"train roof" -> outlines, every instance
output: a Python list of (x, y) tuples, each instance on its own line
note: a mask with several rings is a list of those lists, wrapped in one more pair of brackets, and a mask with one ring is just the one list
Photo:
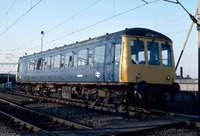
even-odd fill
[(143, 28), (133, 28), (129, 29), (126, 29), (120, 32), (124, 33), (124, 35), (130, 35), (141, 36), (152, 37), (161, 39), (170, 41), (172, 40), (168, 37), (160, 33), (149, 29)]
[(123, 35), (131, 35), (138, 36), (151, 37), (158, 38), (163, 40), (167, 40), (172, 42), (172, 40), (168, 37), (160, 33), (149, 29), (143, 28), (128, 28), (124, 29), (124, 30), (109, 34), (108, 33), (105, 35), (94, 38), (87, 40), (79, 42), (73, 43), (74, 44), (65, 45), (61, 47), (55, 47), (54, 49), (50, 49), (46, 51), (32, 54), (33, 55), (29, 55), (21, 57), (19, 58), (29, 57), (27, 56), (37, 55), (50, 52), (56, 50), (60, 50), (58, 49), (62, 50), (66, 48), (68, 49), (71, 48), (76, 48), (86, 44), (93, 44), (91, 43), (107, 40), (112, 39), (119, 38)]

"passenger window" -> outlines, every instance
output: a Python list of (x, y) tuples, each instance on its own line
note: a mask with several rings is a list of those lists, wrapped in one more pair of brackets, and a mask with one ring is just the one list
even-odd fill
[(58, 55), (54, 56), (54, 68), (59, 68), (61, 63), (61, 55)]
[(73, 66), (75, 66), (76, 68), (77, 64), (77, 54), (74, 53), (74, 61)]
[(31, 71), (35, 70), (34, 69), (34, 61), (30, 61), (29, 66)]
[(85, 49), (80, 51), (79, 50), (78, 59), (78, 64), (79, 66), (84, 65), (86, 65), (87, 59), (87, 49)]
[(45, 68), (45, 60), (43, 58), (42, 63), (42, 70), (46, 69)]
[(166, 44), (161, 44), (162, 50), (162, 60), (163, 66), (170, 67), (172, 67), (172, 60), (171, 57), (172, 59), (171, 54), (171, 50), (170, 45)]
[(22, 69), (22, 63), (19, 63), (18, 66), (18, 73), (20, 71), (21, 73)]
[(29, 62), (27, 62), (26, 67), (26, 71), (29, 71)]
[(47, 60), (47, 68), (49, 68), (50, 70), (51, 66), (51, 56), (49, 56)]
[(64, 67), (64, 58), (65, 58), (62, 54), (61, 59), (61, 63), (60, 67)]
[(148, 50), (147, 49), (148, 57), (148, 61), (149, 65), (160, 65), (159, 50), (159, 48), (158, 43), (152, 42), (147, 42), (147, 46)]
[(98, 46), (100, 47), (96, 47), (95, 50), (94, 59), (94, 63), (103, 63), (104, 61), (105, 47), (106, 46)]
[(44, 69), (48, 69), (47, 68), (48, 60), (47, 62), (48, 58), (46, 57), (44, 61)]
[(50, 68), (53, 69), (53, 63), (54, 61), (52, 56), (50, 59)]
[(41, 70), (42, 68), (42, 61), (43, 59), (41, 57), (39, 60), (38, 58), (37, 65), (37, 70)]
[(120, 58), (121, 50), (121, 45), (120, 44), (116, 44), (115, 47), (115, 62), (120, 62)]
[(20, 71), (22, 71), (22, 63), (20, 63)]
[(65, 57), (65, 67), (71, 67), (72, 65), (72, 53), (67, 53)]
[(139, 40), (132, 40), (130, 41), (131, 45), (131, 54), (132, 64), (139, 64), (141, 65), (145, 64), (145, 53), (144, 46), (144, 42)]
[(34, 70), (38, 69), (37, 68), (37, 62), (34, 58)]
[(93, 58), (93, 50), (89, 50), (88, 57), (88, 62), (89, 60), (88, 64), (92, 64)]

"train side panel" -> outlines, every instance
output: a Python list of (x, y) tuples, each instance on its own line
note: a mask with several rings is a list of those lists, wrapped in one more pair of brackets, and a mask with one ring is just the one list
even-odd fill
[[(117, 47), (119, 51), (120, 49), (120, 44), (121, 40), (119, 39), (112, 39), (114, 40), (109, 40), (102, 42), (98, 42), (88, 45), (84, 45), (80, 48), (73, 48), (66, 50), (64, 50), (60, 51), (60, 50), (48, 53), (44, 55), (35, 55), (34, 57), (28, 56), (26, 58), (22, 58), (19, 60), (19, 64), (21, 69), (17, 71), (17, 78), (16, 76), (17, 81), (22, 82), (119, 82), (119, 61), (115, 61), (114, 52), (116, 43), (117, 41)], [(72, 59), (72, 63), (70, 66), (62, 65), (64, 66), (54, 67), (55, 59), (55, 56), (60, 55), (62, 60), (60, 61), (65, 61), (67, 52), (68, 53), (72, 53), (73, 55)], [(49, 57), (54, 60), (54, 61), (50, 60), (52, 64), (52, 66), (47, 68), (43, 68), (45, 64), (40, 64), (42, 68), (38, 68), (39, 66), (38, 62), (36, 61), (33, 69), (27, 68), (29, 64), (31, 61), (48, 58)], [(81, 51), (85, 51), (87, 52), (86, 56), (92, 57), (90, 59), (90, 63), (89, 61), (89, 57), (85, 62), (81, 59), (83, 59), (81, 55)]]

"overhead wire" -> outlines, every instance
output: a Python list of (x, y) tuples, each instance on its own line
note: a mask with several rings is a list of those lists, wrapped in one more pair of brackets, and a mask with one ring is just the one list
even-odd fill
[[(75, 31), (72, 33), (62, 36), (50, 41), (50, 42), (45, 43), (45, 45), (56, 41), (66, 37), (73, 34), (84, 30), (91, 27), (104, 22), (113, 18), (121, 15), (131, 11), (138, 8), (142, 7), (148, 4), (150, 4), (161, 0), (157, 0), (150, 2), (149, 3), (144, 0), (141, 0), (146, 3), (139, 6), (128, 10), (124, 12), (120, 13), (116, 15), (115, 14), (115, 10), (114, 8), (113, 13), (114, 15), (111, 17), (109, 17), (105, 19), (90, 25)], [(86, 8), (76, 14), (70, 18), (57, 25), (53, 28), (46, 32), (50, 32), (52, 31), (58, 27), (62, 25), (72, 19), (73, 19), (73, 17), (78, 15), (88, 9)], [(182, 18), (178, 18), (178, 19), (171, 20), (165, 23), (157, 25), (157, 26), (162, 25), (167, 23), (181, 19)], [(183, 31), (176, 32), (174, 33), (170, 33), (173, 34), (183, 32), (185, 32), (189, 30), (185, 30)], [(27, 51), (30, 51), (39, 47), (41, 46), (36, 46), (38, 47), (34, 47), (31, 49)], [(97, 0), (99, 1), (95, 1), (97, 2), (93, 4), (95, 4), (99, 2), (100, 1), (102, 0)], [(31, 41), (34, 41), (36, 39), (41, 38), (39, 37), (35, 38), (34, 40)], [(42, 0), (40, 0), (41, 3)], [(34, 4), (33, 8), (35, 6)], [(155, 27), (156, 27), (156, 26), (152, 26)], [(28, 43), (30, 43), (29, 41)]]
[(147, 5), (150, 4), (160, 1), (161, 0), (154, 0), (154, 1), (146, 3), (130, 9), (125, 11), (118, 14), (116, 14), (113, 16), (109, 17), (105, 19), (90, 25), (75, 31), (72, 33), (62, 36), (50, 41), (50, 42), (45, 43), (45, 45), (56, 41), (71, 35), (75, 33), (79, 32), (94, 26), (109, 20), (113, 18), (117, 17), (124, 14), (137, 9)]
[(177, 21), (178, 20), (180, 20), (187, 17), (186, 15), (178, 18), (172, 19), (168, 21), (162, 23), (152, 26), (148, 27), (150, 28), (153, 28), (164, 25), (165, 24), (166, 24)]
[[(12, 27), (26, 15), (34, 8), (43, 0), (38, 1), (35, 5), (32, 6), (31, 4), (31, 8), (27, 11), (21, 16), (13, 23), (3, 31), (0, 35), (1, 36), (4, 34)], [(11, 6), (6, 13), (2, 18), (1, 21), (3, 20), (4, 16), (6, 16), (11, 9), (13, 7), (17, 0), (15, 0), (13, 4)], [(13, 51), (12, 49), (11, 51)]]
[[(166, 35), (171, 35), (181, 33), (188, 32), (190, 30), (188, 29), (184, 29), (186, 30), (176, 31), (178, 32), (169, 33)], [(196, 29), (194, 28), (193, 28), (192, 31)]]
[(18, 47), (12, 51), (15, 52), (17, 50), (18, 50), (23, 47), (27, 45), (40, 38), (42, 36), (39, 36), (35, 38), (28, 42), (24, 44), (19, 47)]
[[(45, 45), (56, 41), (71, 35), (75, 33), (79, 32), (86, 29), (101, 23), (113, 18), (117, 16), (119, 16), (126, 13), (138, 8), (142, 7), (148, 4), (146, 3), (141, 5), (137, 7), (135, 7), (133, 8), (123, 12), (116, 15), (115, 14), (111, 17), (107, 18), (103, 20), (88, 26), (80, 29), (78, 30), (63, 36), (55, 39), (51, 41), (44, 44)], [(155, 25), (157, 26), (151, 26), (154, 27), (159, 26), (164, 24), (179, 20), (180, 19), (185, 18), (183, 17), (179, 17), (181, 18), (174, 19), (161, 24)], [(20, 54), (26, 52), (33, 50), (41, 46), (39, 45), (37, 46), (36, 46), (28, 50), (21, 52), (20, 53)], [(189, 30), (184, 30), (182, 31), (176, 32), (168, 34), (169, 35), (179, 33), (186, 32)], [(154, 1), (147, 3), (150, 4), (160, 1), (161, 0), (156, 0)], [(59, 26), (58, 24), (57, 26)]]
[(102, 0), (97, 0), (97, 1), (93, 3), (79, 12), (73, 15), (69, 18), (57, 25), (51, 29), (46, 32), (50, 32), (60, 26), (64, 24), (75, 17), (82, 13), (88, 9), (96, 4)]
[[(60, 23), (47, 31), (46, 33), (48, 33), (52, 31), (61, 26), (67, 22), (71, 20), (82, 13), (90, 8), (102, 0), (98, 0), (96, 1), (90, 5), (78, 12), (73, 15), (69, 18)], [(27, 42), (27, 43), (22, 45), (22, 46), (19, 47), (14, 50), (15, 51), (22, 47), (23, 47), (36, 40), (40, 38), (40, 36), (39, 36), (35, 38), (29, 42)], [(72, 30), (73, 32), (73, 27)], [(32, 50), (31, 48), (30, 50)]]
[(39, 1), (35, 4), (36, 5), (31, 6), (31, 8), (27, 11), (14, 22), (1, 33), (0, 36), (2, 36), (4, 34), (12, 27), (26, 15), (34, 8), (41, 2), (43, 1), (41, 0)]
[(199, 26), (199, 25), (196, 18), (182, 5), (179, 1), (180, 0), (176, 0), (176, 2), (169, 0), (164, 0), (162, 1), (170, 2), (171, 3), (180, 5), (183, 9), (189, 16), (192, 21)]
[(146, 2), (144, 3), (148, 4), (148, 2), (144, 0), (141, 1)]
[[(117, 17), (124, 14), (137, 9), (147, 5), (152, 4), (161, 0), (156, 0), (146, 3), (142, 4), (138, 6), (125, 11), (118, 14), (114, 14), (114, 15), (105, 19), (90, 25), (75, 31), (73, 31), (73, 32), (57, 38), (48, 42), (47, 42), (42, 45), (46, 45), (48, 44), (64, 38), (71, 35), (79, 32), (94, 26), (109, 20), (113, 18)], [(41, 46), (39, 45), (37, 46), (35, 46), (35, 47), (25, 51), (26, 52), (30, 51), (39, 47)], [(24, 52), (20, 52), (20, 54), (25, 52), (23, 51)]]
[[(140, 5), (141, 6), (135, 7), (133, 8), (128, 10), (115, 15), (114, 13), (114, 15), (110, 17), (95, 23), (80, 29), (76, 31), (73, 31), (73, 32), (57, 38), (48, 42), (44, 43), (44, 45), (47, 45), (48, 44), (56, 41), (71, 35), (75, 33), (77, 33), (91, 27), (104, 22), (113, 18), (121, 15), (136, 9), (144, 6), (148, 4), (151, 4), (159, 1), (161, 0), (156, 0), (154, 1)], [(161, 24), (155, 25), (157, 26), (151, 26), (154, 27), (168, 23), (179, 20), (180, 19), (185, 18), (183, 17), (179, 17), (181, 18), (174, 19)], [(36, 46), (28, 50), (22, 52), (19, 54), (33, 50), (41, 46), (39, 45), (37, 46)], [(189, 30), (184, 30), (182, 31), (176, 32), (168, 34), (169, 35), (179, 33), (186, 32)], [(59, 26), (58, 24), (57, 27)], [(51, 30), (53, 30), (52, 28)]]
[(0, 20), (0, 22), (7, 16), (5, 15), (9, 15), (8, 14), (11, 9), (15, 4), (17, 0), (15, 0), (12, 4), (4, 15)]

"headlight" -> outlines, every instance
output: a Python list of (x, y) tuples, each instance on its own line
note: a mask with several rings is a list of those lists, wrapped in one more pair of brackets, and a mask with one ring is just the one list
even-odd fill
[(166, 79), (169, 80), (171, 79), (171, 76), (169, 75), (167, 75)]
[(141, 78), (141, 74), (139, 73), (137, 73), (136, 76), (138, 79)]

